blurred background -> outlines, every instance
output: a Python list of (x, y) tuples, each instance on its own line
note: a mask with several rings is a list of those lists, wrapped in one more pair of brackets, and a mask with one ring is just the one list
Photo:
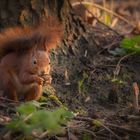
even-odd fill
[(125, 34), (133, 33), (138, 34), (139, 34), (140, 28), (140, 0), (71, 0), (71, 4), (73, 5), (73, 9), (74, 8), (76, 13), (84, 18), (85, 21), (94, 26), (95, 26), (96, 22), (93, 17), (95, 16), (97, 18), (102, 22), (107, 25), (114, 29), (117, 29), (120, 33)]

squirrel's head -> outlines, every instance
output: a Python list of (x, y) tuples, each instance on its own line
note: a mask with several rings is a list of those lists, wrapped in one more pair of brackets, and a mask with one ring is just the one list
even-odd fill
[(26, 59), (28, 62), (28, 69), (34, 73), (40, 76), (49, 75), (50, 71), (50, 64), (49, 53), (45, 51), (36, 49), (32, 51), (31, 52), (29, 58), (30, 59)]

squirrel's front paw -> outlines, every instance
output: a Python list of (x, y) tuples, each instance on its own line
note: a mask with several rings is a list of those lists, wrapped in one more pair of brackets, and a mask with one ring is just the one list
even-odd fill
[(36, 81), (39, 85), (43, 85), (44, 81), (44, 79), (40, 77), (36, 77), (35, 79), (35, 83)]
[(50, 75), (46, 75), (42, 77), (44, 78), (43, 86), (44, 84), (44, 86), (50, 84), (51, 84), (52, 78)]

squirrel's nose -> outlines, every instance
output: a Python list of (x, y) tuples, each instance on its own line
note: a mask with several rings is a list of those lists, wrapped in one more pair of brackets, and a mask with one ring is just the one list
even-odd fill
[(44, 74), (45, 76), (45, 71), (43, 69), (41, 72), (42, 77)]
[(41, 72), (40, 70), (38, 74), (41, 76), (44, 76), (45, 74), (45, 70), (41, 70)]

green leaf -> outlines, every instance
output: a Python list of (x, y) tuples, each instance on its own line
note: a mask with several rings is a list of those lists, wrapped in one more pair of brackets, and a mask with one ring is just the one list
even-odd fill
[(120, 46), (121, 44), (121, 47), (125, 49), (128, 53), (132, 53), (135, 52), (136, 54), (140, 54), (140, 35), (136, 36), (135, 36), (131, 38), (126, 38), (122, 40)]
[(82, 139), (83, 140), (93, 140), (92, 136), (87, 133), (86, 135), (85, 133)]
[(32, 102), (28, 102), (28, 103), (23, 104), (17, 108), (17, 111), (23, 115), (28, 115), (36, 111), (36, 107)]
[(27, 133), (28, 135), (31, 134), (35, 129), (35, 131), (42, 132), (47, 130), (50, 133), (55, 134), (60, 133), (63, 129), (62, 125), (66, 125), (69, 119), (73, 117), (73, 113), (72, 113), (63, 107), (55, 109), (51, 111), (46, 110), (40, 106), (41, 104), (37, 102), (29, 102), (24, 104), (23, 104), (17, 108), (18, 113), (19, 111), (19, 116), (18, 116), (7, 125), (7, 129), (9, 129), (13, 132), (21, 132), (26, 135)]
[(93, 124), (99, 127), (102, 126), (102, 122), (98, 120), (93, 120)]
[(34, 127), (32, 125), (28, 125), (22, 120), (24, 119), (17, 119), (13, 121), (7, 125), (7, 128), (13, 131), (14, 132), (20, 132), (20, 131), (24, 133), (24, 134), (28, 134), (31, 133)]

